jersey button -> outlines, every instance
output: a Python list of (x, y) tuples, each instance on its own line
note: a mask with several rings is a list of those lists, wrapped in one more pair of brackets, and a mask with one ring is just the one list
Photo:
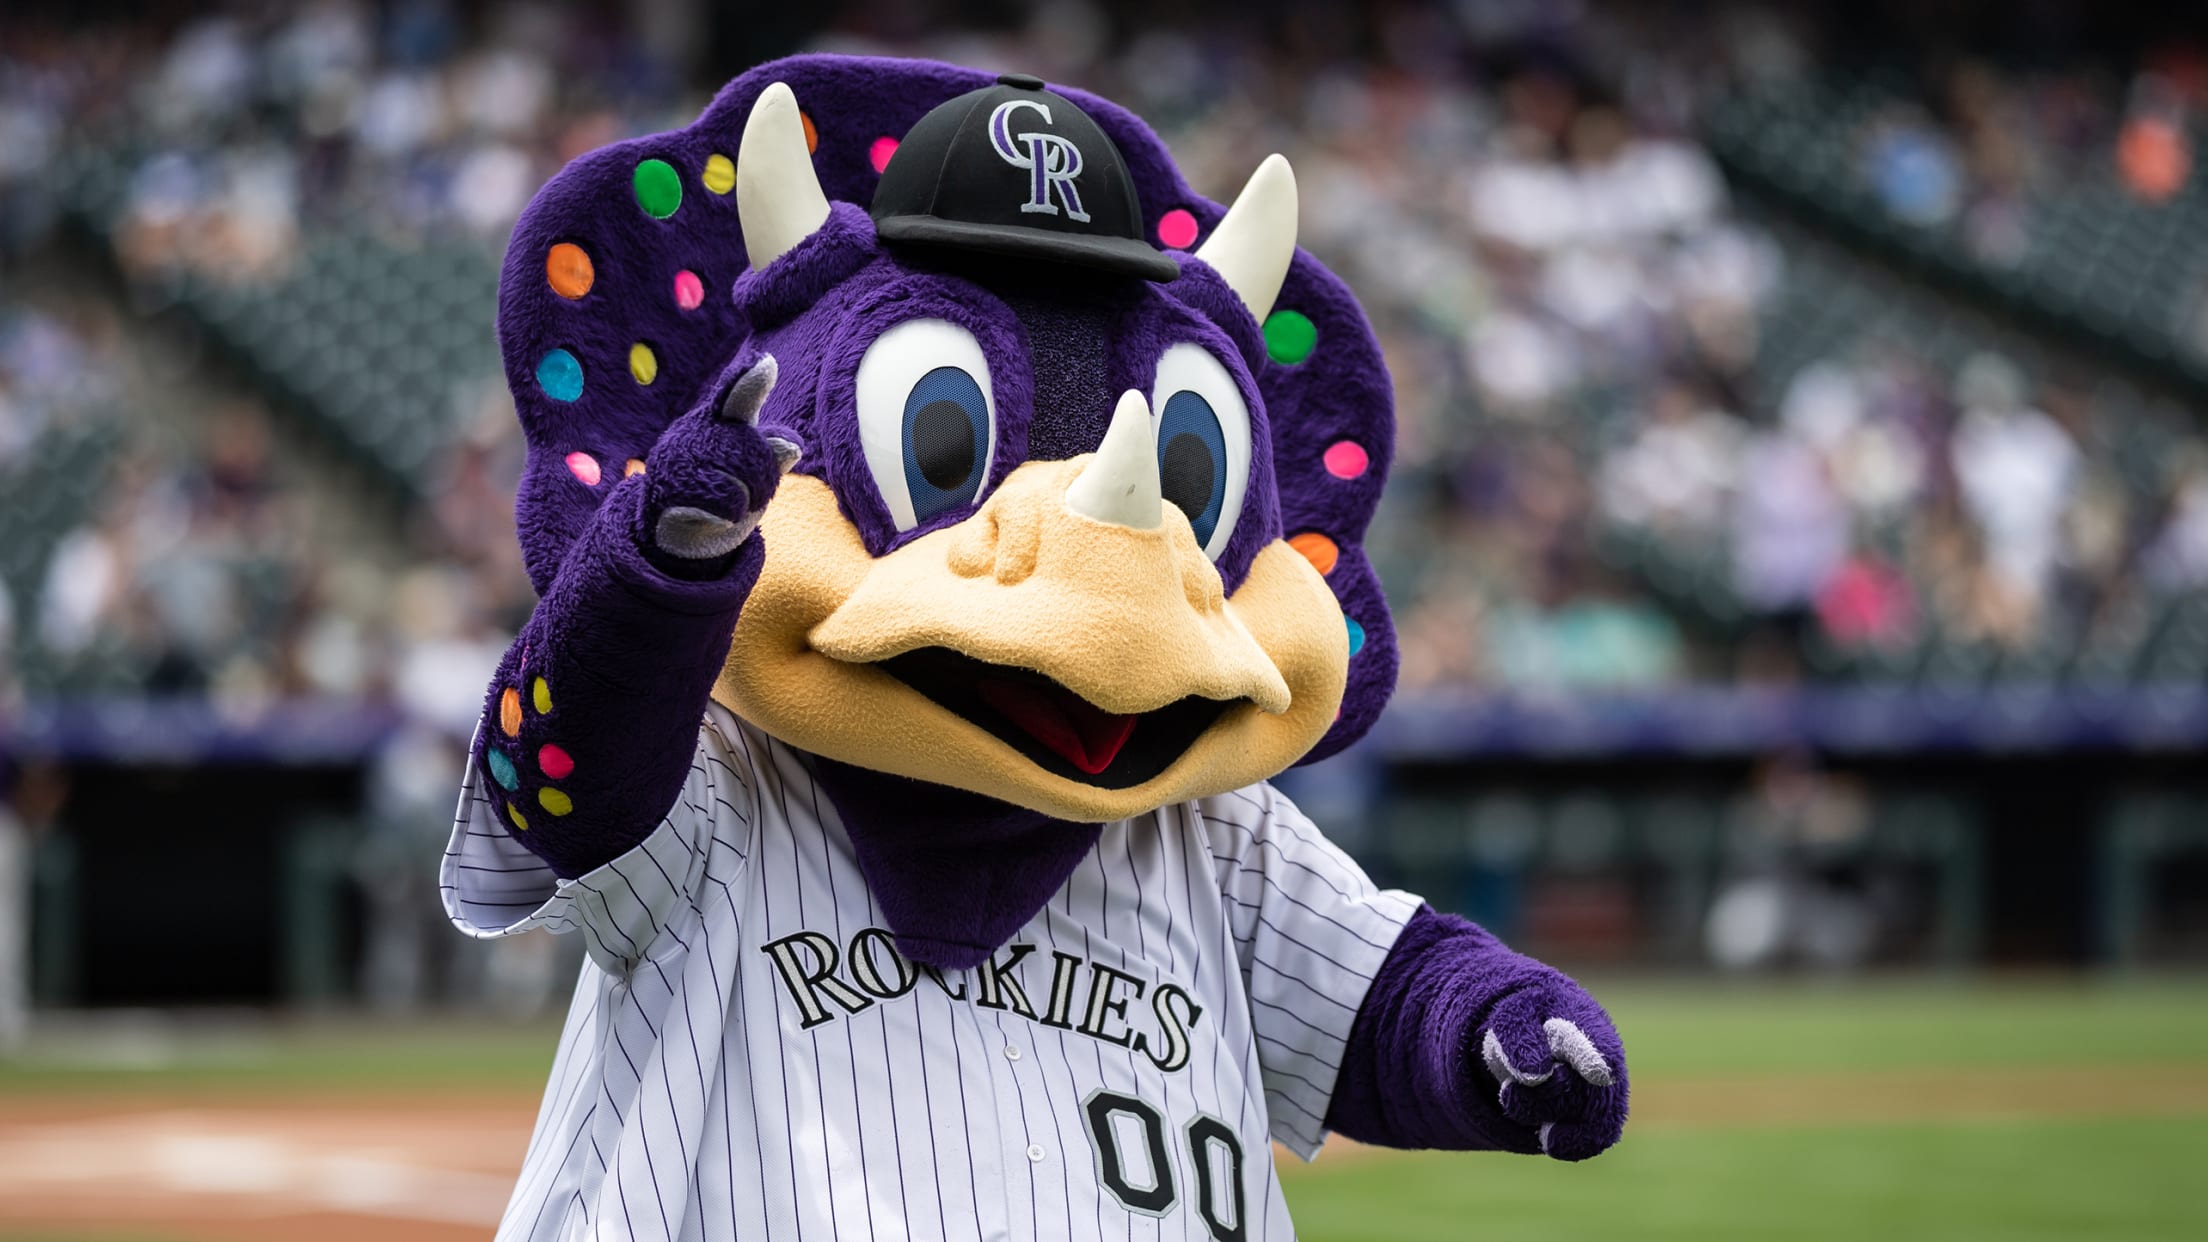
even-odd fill
[(1032, 1162), (1040, 1163), (1046, 1159), (1047, 1153), (1040, 1144), (1031, 1144), (1026, 1151), (1027, 1158)]
[(1021, 1059), (1023, 1053), (1020, 1047), (1015, 1044), (1005, 1046), (1004, 1053), (1005, 1057), (1010, 1061), (1017, 1061)]

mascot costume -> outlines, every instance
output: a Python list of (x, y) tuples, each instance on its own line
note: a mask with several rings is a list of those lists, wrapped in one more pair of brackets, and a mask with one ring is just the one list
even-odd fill
[(1379, 890), (1266, 780), (1359, 738), (1393, 689), (1395, 645), (1378, 583), (1359, 546), (1392, 451), (1392, 393), (1374, 335), (1346, 286), (1295, 244), (1296, 183), (1281, 156), (1266, 158), (1227, 210), (1194, 193), (1138, 118), (1088, 93), (925, 62), (805, 55), (762, 66), (731, 82), (693, 125), (579, 157), (540, 192), (517, 224), (502, 272), (498, 331), (528, 450), (517, 524), (540, 603), (491, 684), (441, 881), (454, 922), (479, 938), (546, 928), (584, 937), (587, 961), (501, 1239), (1292, 1238), (1271, 1144), (1310, 1158), (1330, 1130), (1372, 1144), (1592, 1156), (1620, 1137), (1628, 1092), (1621, 1042), (1605, 1013), (1574, 981), (1404, 893)]

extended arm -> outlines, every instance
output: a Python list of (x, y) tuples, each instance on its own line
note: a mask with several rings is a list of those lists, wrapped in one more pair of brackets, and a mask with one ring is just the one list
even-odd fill
[(1613, 1145), (1621, 1135), (1627, 1111), (1628, 1084), (1621, 1040), (1604, 1010), (1564, 974), (1512, 950), (1470, 921), (1420, 908), (1404, 928), (1372, 984), (1355, 1020), (1329, 1108), (1327, 1126), (1350, 1138), (1386, 1146), (1537, 1152), (1568, 1160), (1586, 1159)]
[(737, 615), (763, 565), (763, 547), (752, 534), (781, 474), (796, 460), (796, 446), (762, 436), (754, 424), (775, 377), (773, 358), (761, 356), (716, 398), (672, 423), (650, 451), (644, 472), (618, 481), (568, 554), (548, 592), (501, 663), (489, 691), (473, 760), (510, 833), (562, 878), (578, 877), (624, 854), (644, 839), (671, 807), (691, 766), (701, 718), (726, 654)]

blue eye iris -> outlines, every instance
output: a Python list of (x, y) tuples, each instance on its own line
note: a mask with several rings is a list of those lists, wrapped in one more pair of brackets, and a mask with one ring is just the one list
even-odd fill
[(980, 486), (991, 441), (987, 407), (980, 386), (964, 369), (945, 365), (928, 372), (915, 383), (905, 400), (902, 425), (903, 463), (915, 519), (922, 522), (972, 501)]
[(1179, 506), (1188, 517), (1199, 545), (1208, 545), (1221, 518), (1227, 484), (1227, 451), (1221, 423), (1210, 404), (1197, 393), (1183, 390), (1172, 395), (1165, 404), (1157, 438), (1162, 499)]

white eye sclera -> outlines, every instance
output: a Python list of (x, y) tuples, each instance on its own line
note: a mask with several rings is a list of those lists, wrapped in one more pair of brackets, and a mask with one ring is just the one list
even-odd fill
[(876, 339), (862, 357), (856, 375), (856, 405), (865, 460), (898, 531), (905, 531), (942, 514), (974, 502), (989, 476), (995, 437), (995, 414), (988, 366), (978, 341), (964, 328), (942, 319), (913, 319), (894, 326)]
[(1159, 358), (1151, 398), (1163, 499), (1183, 510), (1207, 556), (1217, 560), (1230, 542), (1245, 496), (1252, 449), (1249, 413), (1238, 385), (1222, 363), (1202, 346), (1186, 343), (1170, 346)]

